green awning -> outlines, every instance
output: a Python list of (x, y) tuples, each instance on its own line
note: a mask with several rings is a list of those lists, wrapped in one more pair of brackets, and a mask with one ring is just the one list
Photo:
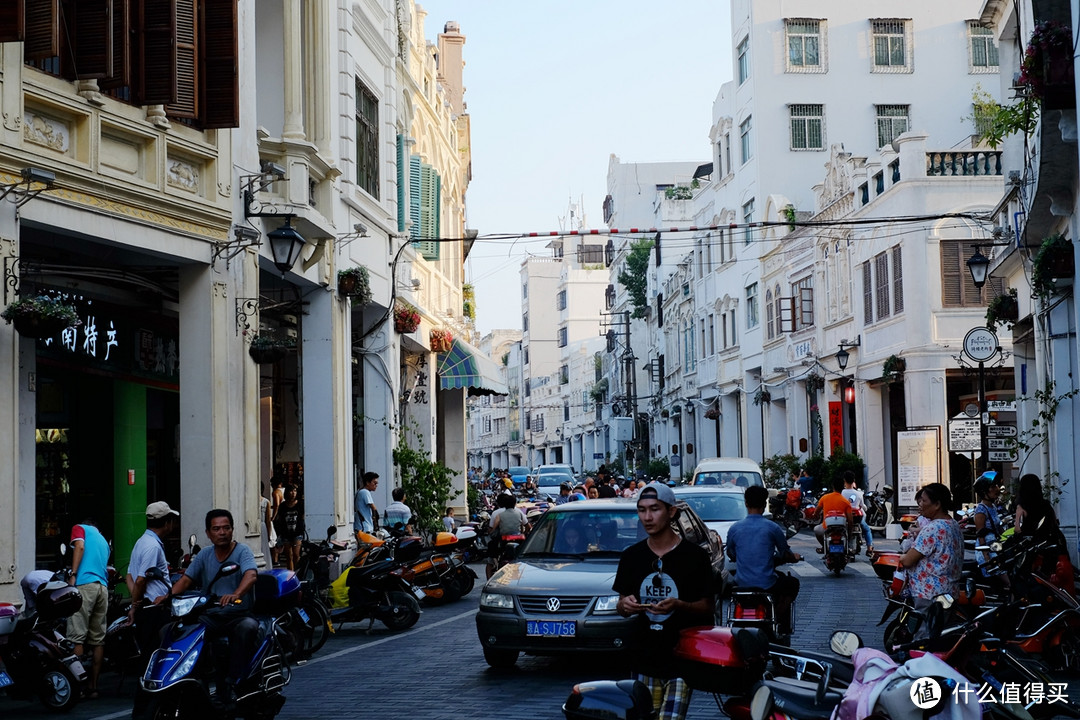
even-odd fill
[(493, 361), (485, 356), (477, 349), (461, 339), (455, 339), (449, 352), (438, 354), (438, 363), (439, 387), (443, 390), (459, 389), (466, 388), (469, 396), (482, 395), (509, 395), (509, 390), (502, 376), (502, 371)]

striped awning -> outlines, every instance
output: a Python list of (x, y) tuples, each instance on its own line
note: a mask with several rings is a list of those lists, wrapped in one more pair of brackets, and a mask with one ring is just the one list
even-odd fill
[(454, 339), (451, 349), (445, 353), (438, 353), (438, 363), (439, 387), (443, 390), (459, 389), (466, 388), (469, 396), (478, 395), (509, 395), (509, 390), (502, 377), (501, 369), (490, 359), (485, 356), (477, 349), (461, 339)]

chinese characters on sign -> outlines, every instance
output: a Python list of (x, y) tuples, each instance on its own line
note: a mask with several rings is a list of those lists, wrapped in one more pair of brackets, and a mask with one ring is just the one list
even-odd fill
[[(86, 314), (82, 320), (82, 326), (66, 328), (60, 332), (60, 345), (71, 353), (77, 353), (81, 352), (86, 355), (108, 361), (114, 348), (118, 347), (117, 333), (113, 319), (109, 320), (105, 333), (105, 337), (99, 354), (98, 340), (99, 336), (96, 315)], [(46, 338), (44, 342), (47, 347), (51, 346), (54, 338)]]
[(1006, 682), (997, 684), (982, 683), (977, 690), (971, 685), (958, 686), (954, 692), (954, 700), (957, 704), (975, 701), (982, 703), (1021, 704), (1025, 705), (1042, 703), (1051, 704), (1059, 702), (1064, 703), (1068, 702), (1067, 691), (1067, 683), (1051, 683), (1033, 682), (1029, 683)]

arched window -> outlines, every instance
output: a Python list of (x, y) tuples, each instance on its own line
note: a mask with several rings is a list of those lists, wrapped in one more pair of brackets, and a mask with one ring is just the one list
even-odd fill
[(767, 339), (773, 339), (775, 335), (775, 311), (773, 303), (773, 294), (772, 290), (767, 290), (765, 299), (766, 315)]

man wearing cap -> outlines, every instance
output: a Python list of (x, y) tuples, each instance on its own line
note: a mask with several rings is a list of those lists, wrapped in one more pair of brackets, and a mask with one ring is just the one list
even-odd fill
[(713, 623), (712, 571), (709, 556), (703, 548), (681, 539), (671, 525), (678, 512), (675, 495), (670, 487), (654, 481), (641, 490), (637, 502), (638, 518), (647, 534), (647, 538), (627, 548), (622, 554), (613, 587), (620, 597), (615, 609), (621, 616), (636, 618), (636, 640), (633, 644), (635, 677), (649, 687), (660, 720), (682, 720), (688, 710), (692, 691), (683, 678), (673, 677), (674, 664), (673, 651), (682, 629)]
[[(176, 530), (179, 514), (163, 501), (156, 501), (146, 507), (147, 529), (132, 548), (126, 579), (132, 600), (128, 615), (136, 624), (141, 652), (145, 655), (159, 646), (159, 631), (168, 618), (167, 606), (148, 604), (169, 593), (170, 588), (168, 563), (165, 554), (163, 540)], [(164, 580), (148, 579), (145, 574), (150, 567), (158, 568)]]

